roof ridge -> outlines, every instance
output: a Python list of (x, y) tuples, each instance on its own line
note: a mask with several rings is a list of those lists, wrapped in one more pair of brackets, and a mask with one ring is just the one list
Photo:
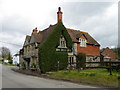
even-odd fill
[(32, 37), (30, 35), (26, 35), (26, 37)]
[(73, 31), (75, 31), (83, 33), (88, 33), (86, 32), (85, 32), (78, 30), (67, 28), (66, 29)]
[(52, 25), (51, 23), (49, 26), (41, 31), (38, 32), (43, 32), (51, 27), (56, 26), (54, 25), (58, 25), (56, 24)]

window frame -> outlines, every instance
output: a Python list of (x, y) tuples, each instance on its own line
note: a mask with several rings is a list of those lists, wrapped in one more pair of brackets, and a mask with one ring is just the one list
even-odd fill
[(86, 42), (87, 44), (87, 40), (83, 38), (79, 38), (80, 46), (81, 47), (86, 47), (87, 46)]
[(58, 48), (67, 48), (66, 43), (66, 41), (63, 35), (62, 34), (59, 41), (59, 44)]

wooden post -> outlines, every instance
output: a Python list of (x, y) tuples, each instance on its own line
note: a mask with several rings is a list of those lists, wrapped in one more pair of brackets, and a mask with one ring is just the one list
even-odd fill
[(59, 61), (57, 62), (58, 64), (58, 72), (59, 70)]
[(69, 67), (69, 73), (71, 70), (71, 64)]
[(111, 57), (109, 61), (110, 61), (110, 75), (112, 75), (112, 68), (111, 61)]
[(80, 66), (80, 61), (78, 59), (78, 72), (80, 72), (80, 67), (79, 64)]

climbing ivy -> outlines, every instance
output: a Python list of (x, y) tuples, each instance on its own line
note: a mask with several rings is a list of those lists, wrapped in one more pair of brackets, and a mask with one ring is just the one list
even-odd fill
[(66, 41), (66, 46), (67, 44), (68, 49), (72, 49), (72, 42), (71, 38), (62, 22), (58, 23), (57, 22), (57, 26), (55, 28), (45, 41), (45, 42), (40, 45), (39, 48), (39, 66), (42, 73), (44, 73), (48, 71), (53, 71), (57, 70), (58, 63), (57, 63), (59, 60), (59, 69), (65, 69), (67, 66), (68, 58), (67, 60), (68, 56), (67, 52), (56, 52), (56, 49), (59, 45), (60, 36), (63, 35)]

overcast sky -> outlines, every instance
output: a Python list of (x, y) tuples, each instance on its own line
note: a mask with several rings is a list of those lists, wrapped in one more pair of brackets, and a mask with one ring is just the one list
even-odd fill
[[(51, 24), (55, 24), (57, 21), (57, 15), (58, 7), (60, 6), (62, 10), (63, 14), (63, 23), (65, 26), (65, 27), (77, 30), (81, 30), (82, 31), (87, 32), (96, 40), (100, 43), (101, 47), (101, 48), (110, 47), (116, 47), (118, 42), (118, 3), (116, 2), (65, 2), (58, 0), (10, 0), (0, 0), (0, 47), (3, 46), (10, 48), (13, 54), (17, 53), (22, 46), (24, 42), (25, 38), (26, 35), (30, 35), (33, 29), (37, 26), (38, 30), (42, 30), (46, 28)], [(6, 42), (7, 43), (2, 43), (2, 42)], [(16, 44), (18, 45), (13, 45)]]

